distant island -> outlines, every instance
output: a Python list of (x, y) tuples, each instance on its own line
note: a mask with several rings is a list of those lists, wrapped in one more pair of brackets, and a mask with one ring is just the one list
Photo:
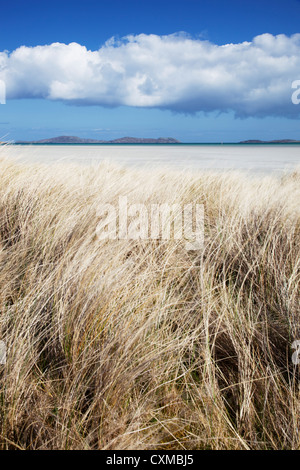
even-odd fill
[(298, 140), (287, 139), (283, 139), (281, 140), (273, 140), (269, 141), (255, 140), (249, 140), (238, 142), (241, 144), (262, 144), (279, 143), (300, 143), (300, 141)]
[[(183, 142), (171, 137), (147, 138), (125, 137), (110, 140), (99, 140), (86, 138), (82, 138), (75, 136), (60, 136), (51, 138), (33, 141), (0, 142), (0, 144), (71, 144), (179, 144)], [(231, 145), (238, 144), (292, 144), (294, 143), (299, 144), (300, 140), (286, 139), (265, 141), (257, 139), (250, 140), (246, 140), (237, 142), (219, 142), (212, 143), (208, 142), (204, 142), (201, 144), (216, 144), (214, 145), (223, 144)], [(194, 144), (198, 144), (196, 141)]]
[(80, 138), (76, 136), (60, 136), (52, 138), (35, 141), (18, 141), (14, 143), (19, 144), (75, 144), (95, 144), (99, 143), (112, 144), (134, 144), (139, 143), (144, 144), (148, 143), (159, 144), (168, 144), (179, 143), (181, 142), (171, 137), (163, 138), (165, 137), (160, 137), (156, 139), (152, 138), (143, 138), (127, 137), (123, 137), (118, 139), (110, 140), (100, 140)]

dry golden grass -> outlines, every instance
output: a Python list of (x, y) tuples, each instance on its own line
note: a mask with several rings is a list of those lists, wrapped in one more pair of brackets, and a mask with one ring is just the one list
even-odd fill
[[(0, 338), (7, 343), (7, 364), (0, 366), (0, 442), (3, 449), (300, 449), (299, 430), (299, 367), (291, 362), (291, 343), (300, 337), (299, 260), (300, 242), (300, 172), (280, 178), (273, 177), (252, 178), (236, 173), (210, 173), (192, 174), (128, 170), (103, 164), (98, 167), (20, 165), (3, 159), (0, 163)], [(205, 207), (205, 248), (203, 252), (186, 251), (181, 241), (129, 240), (99, 241), (96, 235), (97, 207), (104, 202), (117, 203), (119, 195), (127, 195), (129, 202), (203, 203)]]

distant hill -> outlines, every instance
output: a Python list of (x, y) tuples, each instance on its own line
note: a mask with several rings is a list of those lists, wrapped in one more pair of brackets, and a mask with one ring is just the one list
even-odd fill
[(179, 141), (173, 138), (169, 137), (165, 138), (161, 137), (156, 139), (152, 138), (143, 138), (125, 137), (108, 141), (104, 140), (87, 139), (81, 138), (74, 136), (60, 136), (52, 138), (35, 141), (18, 141), (15, 143), (42, 144), (72, 144), (105, 143), (119, 143), (123, 144), (138, 143), (152, 143), (163, 144), (180, 143)]
[(298, 140), (286, 139), (282, 139), (284, 140), (273, 140), (269, 141), (255, 140), (249, 140), (238, 142), (242, 144), (245, 143), (262, 143), (260, 144), (269, 143), (300, 143), (300, 141)]
[(165, 138), (161, 137), (156, 139), (152, 138), (142, 138), (126, 137), (122, 137), (124, 138), (114, 139), (116, 140), (106, 141), (109, 143), (181, 143), (178, 140), (170, 137)]

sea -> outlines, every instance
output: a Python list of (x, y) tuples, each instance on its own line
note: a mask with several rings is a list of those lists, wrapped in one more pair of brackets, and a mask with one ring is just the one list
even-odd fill
[(85, 165), (94, 165), (103, 161), (128, 167), (159, 168), (165, 169), (208, 170), (222, 171), (227, 170), (237, 170), (260, 173), (283, 173), (292, 171), (300, 167), (300, 144), (292, 143), (284, 144), (193, 144), (179, 143), (181, 144), (18, 144), (1, 146), (0, 154), (18, 161), (24, 162), (49, 164), (58, 163), (75, 163)]

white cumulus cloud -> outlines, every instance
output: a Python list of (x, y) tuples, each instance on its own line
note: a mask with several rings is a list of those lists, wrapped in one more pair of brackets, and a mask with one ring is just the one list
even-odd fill
[(152, 107), (190, 113), (201, 111), (232, 111), (239, 117), (256, 116), (280, 116), (297, 117), (300, 112), (300, 106), (294, 106), (291, 100), (292, 90), (291, 85), (294, 80), (300, 79), (300, 34), (295, 34), (290, 37), (282, 34), (276, 36), (265, 34), (255, 37), (252, 41), (235, 44), (217, 45), (210, 42), (191, 38), (183, 34), (177, 34), (162, 36), (141, 34), (134, 36), (129, 36), (119, 41), (110, 38), (99, 50), (92, 51), (77, 43), (64, 44), (60, 43), (33, 47), (21, 47), (10, 53), (6, 51), (0, 53), (0, 79), (6, 83), (7, 99), (20, 98), (42, 98), (52, 100), (58, 100), (77, 105)]

